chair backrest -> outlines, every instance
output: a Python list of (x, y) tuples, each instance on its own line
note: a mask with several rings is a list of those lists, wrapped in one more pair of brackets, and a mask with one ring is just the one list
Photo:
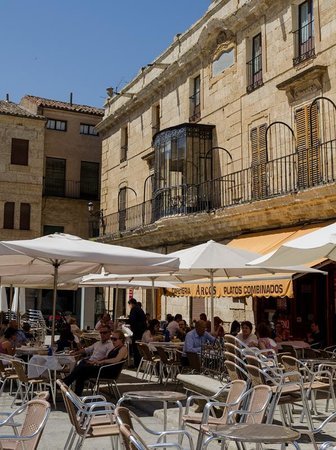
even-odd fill
[(247, 414), (244, 418), (244, 415), (242, 418), (245, 423), (262, 423), (265, 417), (267, 408), (271, 400), (272, 394), (272, 390), (270, 386), (264, 385), (260, 385), (258, 386), (254, 386), (251, 390), (247, 411), (251, 414)]
[(32, 435), (32, 438), (24, 441), (24, 448), (27, 450), (33, 450), (37, 448), (39, 442), (44, 428), (50, 413), (50, 404), (46, 400), (40, 399), (33, 399), (27, 403), (26, 415), (20, 432), (20, 436), (25, 437)]
[(262, 366), (261, 362), (256, 356), (248, 354), (246, 354), (245, 357), (246, 360), (248, 365), (251, 365), (257, 367), (262, 368)]
[(227, 359), (224, 363), (225, 366), (228, 374), (231, 381), (237, 380), (241, 379), (240, 378), (236, 369), (236, 365), (234, 362)]
[(291, 356), (282, 356), (282, 363), (284, 366), (286, 371), (289, 372), (297, 372), (297, 374), (292, 374), (288, 376), (288, 379), (293, 382), (301, 381), (301, 377), (299, 373), (299, 361), (295, 358)]
[(117, 422), (120, 425), (127, 425), (130, 429), (134, 429), (133, 425), (132, 420), (131, 414), (129, 409), (125, 407), (119, 406), (115, 408), (115, 414)]
[(239, 409), (243, 395), (246, 391), (247, 387), (247, 383), (243, 380), (235, 380), (231, 382), (225, 403), (226, 403), (230, 406), (224, 407), (222, 417), (221, 415), (221, 420), (224, 424), (227, 423), (228, 416), (231, 411)]
[(132, 429), (130, 429), (127, 425), (123, 424), (119, 426), (120, 434), (124, 449), (127, 450), (148, 450), (148, 447), (138, 434)]
[(23, 363), (17, 360), (13, 360), (12, 363), (13, 367), (20, 382), (25, 383), (26, 383), (29, 381), (28, 377), (25, 372)]
[(288, 344), (281, 344), (281, 347), (284, 352), (289, 353), (294, 357), (298, 356), (297, 355), (297, 354), (293, 346)]
[(153, 355), (149, 347), (146, 343), (142, 343), (137, 345), (140, 351), (140, 348), (143, 354), (143, 358), (147, 361), (152, 362), (153, 360)]
[(70, 388), (64, 384), (64, 383), (57, 379), (57, 383), (61, 390), (61, 392), (65, 406), (67, 412), (70, 420), (70, 422), (74, 428), (77, 434), (81, 436), (83, 435), (85, 430), (80, 426), (80, 422), (79, 422), (77, 414), (78, 408), (75, 408), (74, 402), (72, 401), (74, 397), (73, 396), (71, 397), (69, 393), (70, 393)]
[[(231, 378), (231, 376), (230, 375), (231, 380), (235, 379), (239, 379), (246, 380), (247, 378), (247, 372), (245, 367), (245, 363), (239, 358), (235, 355), (226, 353), (225, 351), (224, 355), (226, 359), (224, 363), (229, 373), (229, 376), (233, 369), (236, 373), (236, 378)], [(228, 364), (225, 363), (228, 362)]]
[(237, 355), (235, 356), (241, 357), (241, 349), (237, 346), (231, 343), (224, 343), (225, 351)]
[(200, 358), (198, 354), (194, 352), (186, 352), (190, 368), (194, 371), (199, 372), (201, 371), (201, 362)]
[(106, 367), (102, 366), (100, 370), (100, 379), (112, 379), (117, 380), (127, 360), (123, 360), (118, 363), (113, 364), (113, 373), (109, 372), (112, 368), (112, 366)]
[(230, 334), (225, 334), (223, 340), (224, 338), (224, 343), (230, 343), (238, 347), (240, 347), (240, 345), (241, 341), (237, 338), (234, 336)]
[(169, 364), (170, 362), (170, 361), (166, 352), (162, 347), (158, 346), (156, 348), (157, 353), (160, 358), (161, 362), (164, 364)]
[(252, 364), (246, 364), (246, 369), (249, 375), (249, 378), (253, 387), (266, 384), (266, 379), (264, 373), (260, 367), (256, 365)]

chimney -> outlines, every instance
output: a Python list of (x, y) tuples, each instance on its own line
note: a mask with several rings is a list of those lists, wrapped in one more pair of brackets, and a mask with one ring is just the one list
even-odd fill
[(7, 102), (11, 101), (9, 99), (9, 95), (7, 92), (6, 97), (6, 102)]
[(73, 104), (73, 94), (74, 93), (70, 92), (70, 106), (74, 105)]

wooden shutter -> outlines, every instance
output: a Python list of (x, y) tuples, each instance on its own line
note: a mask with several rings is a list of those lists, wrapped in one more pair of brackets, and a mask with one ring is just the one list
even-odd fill
[(6, 202), (4, 205), (4, 211), (3, 228), (6, 229), (14, 229), (14, 219), (15, 203), (13, 202)]
[(63, 197), (65, 194), (65, 182), (66, 164), (66, 160), (58, 158), (46, 157), (45, 190), (46, 195), (59, 196)]
[(252, 181), (252, 199), (256, 200), (267, 197), (267, 163), (266, 138), (266, 129), (268, 125), (264, 124), (252, 129), (250, 135), (252, 151), (251, 169)]
[(20, 230), (30, 230), (30, 221), (31, 209), (31, 205), (27, 203), (21, 203), (20, 206)]
[(303, 189), (315, 185), (319, 183), (321, 174), (320, 162), (319, 129), (318, 106), (315, 102), (311, 107), (307, 105), (297, 110), (295, 114), (297, 144), (298, 166), (298, 185), (299, 189)]
[(12, 139), (11, 158), (11, 164), (19, 165), (23, 165), (27, 166), (28, 164), (29, 141), (24, 139), (19, 139), (14, 138)]
[(96, 200), (99, 198), (99, 163), (93, 162), (81, 161), (80, 184), (80, 197), (85, 199)]

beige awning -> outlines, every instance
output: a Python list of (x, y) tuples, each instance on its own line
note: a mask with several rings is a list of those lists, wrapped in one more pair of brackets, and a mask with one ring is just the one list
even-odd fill
[[(293, 298), (293, 292), (292, 279), (287, 277), (283, 278), (284, 279), (278, 278), (261, 279), (258, 276), (258, 279), (236, 279), (232, 281), (214, 282), (214, 291), (213, 293), (215, 297), (233, 297), (235, 298), (253, 296), (266, 297), (285, 297)], [(179, 297), (183, 296), (202, 297), (210, 297), (211, 294), (209, 282), (202, 283), (185, 283), (176, 288), (171, 288), (166, 290), (166, 295)]]
[[(271, 277), (269, 275), (252, 277), (243, 277), (238, 279), (234, 279), (215, 281), (214, 286), (214, 297), (245, 297), (249, 296), (260, 297), (294, 297), (293, 290), (292, 274), (284, 275), (279, 273)], [(296, 227), (243, 235), (231, 241), (226, 245), (262, 254), (276, 250), (281, 245), (286, 242), (321, 228), (329, 224), (331, 222), (326, 222), (322, 224), (308, 225), (300, 227)], [(185, 283), (176, 288), (171, 289), (167, 289), (166, 294), (172, 296), (179, 296), (208, 297), (211, 295), (209, 282), (203, 280), (199, 283)], [(317, 260), (306, 266), (312, 267), (322, 262), (324, 260)]]

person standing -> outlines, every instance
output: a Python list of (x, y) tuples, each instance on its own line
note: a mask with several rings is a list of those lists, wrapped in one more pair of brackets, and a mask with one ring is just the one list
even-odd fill
[(134, 366), (137, 368), (141, 360), (141, 356), (138, 349), (136, 342), (141, 341), (143, 333), (144, 333), (147, 327), (146, 316), (142, 308), (138, 304), (137, 299), (131, 298), (128, 302), (130, 307), (129, 322), (132, 333), (133, 331), (132, 340), (132, 346), (134, 362)]

